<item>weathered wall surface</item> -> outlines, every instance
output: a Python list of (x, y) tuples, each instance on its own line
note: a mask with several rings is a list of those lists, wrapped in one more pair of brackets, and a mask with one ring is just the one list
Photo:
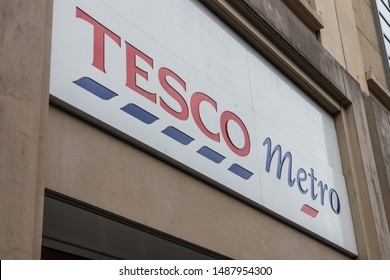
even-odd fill
[(366, 103), (370, 125), (370, 131), (374, 147), (375, 156), (378, 168), (378, 172), (380, 184), (384, 202), (388, 222), (390, 222), (390, 143), (390, 114), (389, 110), (384, 107), (378, 100), (374, 98), (370, 98)]
[(21, 259), (40, 258), (40, 245), (43, 202), (42, 151), (43, 137), (42, 118), (47, 110), (48, 90), (45, 78), (49, 73), (44, 68), (44, 55), (46, 28), (46, 9), (47, 1), (43, 0), (25, 1), (8, 0), (0, 3), (0, 132), (0, 259)]
[(379, 44), (377, 32), (375, 25), (374, 16), (371, 5), (370, 1), (366, 0), (356, 0), (352, 1), (354, 13), (355, 13), (357, 34), (358, 34), (361, 51), (361, 55), (363, 59), (364, 63), (364, 68), (365, 72), (372, 71), (377, 78), (384, 84), (386, 84), (386, 76), (384, 71), (383, 62), (381, 56), (380, 44)]
[[(383, 65), (382, 56), (387, 56), (382, 51), (379, 41), (381, 38), (378, 34), (375, 24), (375, 20), (376, 12), (373, 6), (374, 4), (367, 0), (357, 0), (352, 2), (356, 19), (356, 29), (359, 37), (359, 41), (361, 49), (361, 54), (364, 64), (364, 70), (368, 79), (369, 91), (369, 95), (365, 99), (365, 104), (374, 154), (377, 168), (380, 187), (386, 217), (389, 225), (390, 219), (390, 124), (390, 96), (386, 79), (385, 69)], [(365, 79), (362, 83), (366, 83)]]

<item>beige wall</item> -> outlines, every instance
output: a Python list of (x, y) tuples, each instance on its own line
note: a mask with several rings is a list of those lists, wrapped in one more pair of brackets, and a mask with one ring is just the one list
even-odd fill
[(382, 60), (381, 55), (380, 45), (378, 39), (377, 31), (375, 25), (374, 17), (374, 13), (372, 9), (370, 1), (366, 0), (356, 0), (352, 2), (356, 20), (356, 27), (359, 39), (360, 46), (361, 50), (361, 55), (363, 59), (364, 63), (364, 68), (365, 72), (372, 71), (375, 75), (383, 84), (387, 84)]
[(48, 89), (47, 85), (48, 71), (45, 61), (46, 20), (46, 0), (40, 0), (30, 1), (16, 0), (1, 1), (0, 8), (1, 12), (0, 21), (0, 259), (27, 259), (40, 257), (40, 249), (43, 197), (43, 147), (45, 140), (44, 125), (46, 117), (48, 98)]
[(386, 54), (382, 54), (382, 50), (379, 42), (382, 38), (379, 36), (375, 26), (374, 16), (376, 16), (373, 5), (367, 0), (354, 1), (354, 8), (357, 20), (357, 28), (360, 44), (362, 48), (362, 55), (364, 62), (364, 70), (368, 73), (370, 93), (365, 100), (368, 121), (370, 125), (370, 135), (372, 140), (382, 197), (386, 212), (386, 217), (390, 225), (390, 131), (390, 94), (388, 89), (388, 85), (383, 64), (382, 55), (386, 56)]
[(327, 0), (316, 0), (316, 9), (322, 17), (324, 24), (324, 28), (320, 30), (320, 41), (324, 48), (345, 68), (346, 66), (342, 44), (342, 40), (340, 34), (340, 29), (338, 19), (338, 14), (336, 10), (335, 2)]
[(332, 54), (337, 60), (359, 83), (363, 91), (368, 92), (364, 74), (367, 71), (373, 71), (383, 84), (386, 84), (386, 80), (381, 55), (381, 53), (370, 0), (337, 0), (333, 1), (323, 0), (315, 0), (315, 6), (318, 13), (323, 17), (324, 27), (320, 32), (320, 41), (324, 48)]
[[(364, 0), (353, 1), (349, 0), (336, 0), (332, 1), (324, 0), (316, 0), (316, 7), (318, 12), (322, 15), (324, 23), (324, 27), (320, 32), (320, 41), (324, 48), (332, 54), (337, 60), (349, 73), (355, 80), (359, 82), (361, 88), (364, 92), (368, 92), (367, 84), (365, 82), (365, 74), (361, 47), (359, 41), (359, 35), (356, 31), (356, 23), (354, 9), (355, 2), (364, 1)], [(362, 20), (360, 17), (358, 20)]]
[(387, 108), (378, 100), (373, 96), (366, 99), (366, 104), (368, 120), (370, 124), (370, 134), (372, 139), (377, 166), (380, 185), (386, 212), (387, 221), (390, 225), (390, 144), (390, 113), (389, 108)]
[[(379, 40), (383, 39), (378, 36), (378, 32), (375, 25), (376, 12), (373, 6), (374, 4), (367, 0), (352, 1), (356, 20), (356, 29), (358, 34), (364, 66), (364, 71), (370, 74), (366, 77), (374, 77), (368, 82), (370, 83), (368, 95), (365, 99), (365, 106), (367, 113), (367, 117), (369, 124), (371, 140), (372, 140), (380, 187), (383, 202), (388, 223), (390, 225), (390, 130), (390, 97), (382, 57), (387, 55), (382, 53)], [(366, 79), (360, 83), (367, 83)]]

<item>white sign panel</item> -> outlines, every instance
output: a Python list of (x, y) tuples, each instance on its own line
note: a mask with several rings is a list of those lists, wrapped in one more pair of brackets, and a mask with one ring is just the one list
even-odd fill
[(97, 121), (127, 136), (129, 141), (144, 145), (154, 152), (235, 195), (261, 208), (265, 208), (347, 252), (356, 256), (357, 252), (346, 187), (342, 171), (334, 121), (329, 115), (197, 1), (147, 1), (103, 0), (97, 1), (75, 0), (64, 1), (56, 0), (54, 6), (50, 94), (57, 103), (81, 111)]

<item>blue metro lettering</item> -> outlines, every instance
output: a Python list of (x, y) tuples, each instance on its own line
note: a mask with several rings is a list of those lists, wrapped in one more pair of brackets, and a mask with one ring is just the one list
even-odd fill
[[(302, 194), (306, 194), (308, 191), (308, 189), (303, 189), (301, 182), (303, 182), (307, 180), (307, 175), (306, 171), (302, 168), (299, 168), (297, 172), (297, 182), (298, 188)], [(304, 176), (302, 177), (301, 178), (301, 173)]]
[[(341, 213), (340, 212), (340, 202), (339, 197), (337, 193), (334, 189), (331, 189), (329, 192), (329, 198), (332, 210), (337, 214)], [(333, 196), (335, 196), (336, 201), (336, 205), (334, 205), (334, 201)]]
[[(293, 158), (292, 153), (288, 151), (284, 154), (280, 145), (276, 145), (273, 149), (271, 140), (268, 136), (263, 142), (263, 146), (267, 145), (267, 152), (265, 168), (266, 172), (270, 173), (272, 161), (276, 153), (278, 153), (278, 157), (276, 170), (276, 176), (280, 181), (282, 174), (283, 168), (286, 161), (288, 158), (288, 173), (287, 182), (289, 187), (293, 187), (296, 181), (298, 190), (304, 195), (309, 192), (309, 187), (305, 187), (303, 183), (309, 180), (310, 182), (310, 191), (311, 199), (315, 201), (319, 194), (320, 198), (321, 205), (325, 205), (325, 193), (329, 190), (329, 203), (330, 207), (334, 213), (338, 215), (341, 209), (340, 200), (338, 195), (336, 191), (332, 188), (329, 189), (327, 184), (320, 180), (315, 177), (315, 172), (313, 168), (310, 168), (310, 172), (307, 172), (304, 168), (299, 168), (296, 173), (296, 178), (294, 178), (292, 174), (293, 164)], [(319, 188), (319, 193), (316, 192)]]
[(321, 180), (318, 185), (320, 187), (321, 197), (321, 204), (324, 205), (324, 194), (325, 192), (328, 188), (327, 184), (324, 184)]
[(264, 142), (263, 141), (263, 146), (267, 144), (268, 144), (266, 164), (266, 170), (268, 173), (270, 172), (271, 162), (276, 152), (278, 152), (278, 156), (277, 174), (277, 178), (281, 180), (281, 177), (282, 169), (286, 159), (289, 159), (288, 181), (288, 185), (291, 187), (295, 184), (295, 179), (291, 180), (292, 172), (292, 156), (290, 152), (288, 152), (284, 155), (282, 160), (281, 154), (282, 154), (281, 146), (277, 145), (272, 151), (272, 154), (271, 151), (271, 147), (272, 143), (270, 138), (266, 138)]
[(312, 200), (316, 200), (317, 196), (318, 196), (315, 192), (314, 186), (314, 182), (318, 180), (317, 179), (314, 175), (314, 171), (311, 167), (310, 172), (308, 175), (311, 179), (311, 185), (310, 183), (311, 189), (311, 194)]

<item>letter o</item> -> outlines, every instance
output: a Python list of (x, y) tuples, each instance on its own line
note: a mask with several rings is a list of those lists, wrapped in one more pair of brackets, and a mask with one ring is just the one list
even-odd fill
[[(334, 213), (339, 214), (340, 212), (340, 202), (339, 197), (336, 191), (332, 188), (329, 192), (329, 198), (331, 207), (334, 212)], [(334, 194), (336, 198), (336, 205), (334, 205), (334, 201), (333, 198)]]
[[(221, 132), (226, 143), (231, 150), (236, 154), (242, 157), (244, 157), (248, 155), (250, 151), (250, 139), (249, 134), (246, 127), (242, 121), (238, 116), (231, 112), (227, 111), (226, 111), (222, 113), (220, 120)], [(235, 146), (232, 141), (228, 131), (228, 123), (229, 121), (233, 121), (237, 123), (239, 126), (244, 136), (244, 146), (241, 148)]]

